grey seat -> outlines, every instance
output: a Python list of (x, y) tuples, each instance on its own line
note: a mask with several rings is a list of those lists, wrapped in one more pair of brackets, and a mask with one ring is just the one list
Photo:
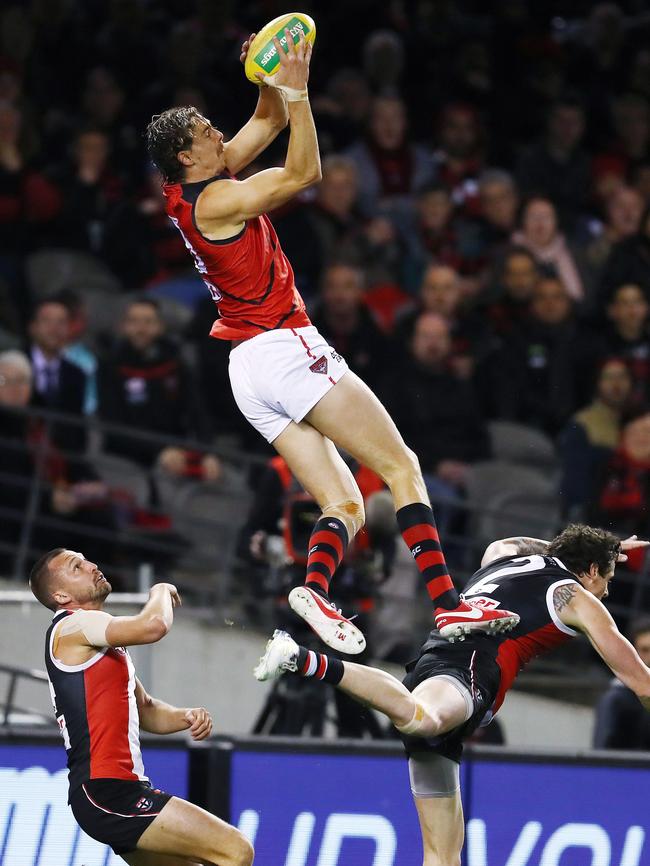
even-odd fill
[(99, 475), (110, 487), (128, 491), (132, 496), (135, 503), (140, 507), (145, 508), (149, 505), (150, 495), (150, 487), (148, 473), (139, 464), (120, 456), (101, 452), (93, 458), (92, 464)]
[(560, 511), (557, 496), (554, 491), (524, 490), (518, 491), (510, 490), (503, 492), (490, 501), (489, 508), (479, 518), (476, 536), (478, 542), (487, 546), (493, 540), (521, 535), (549, 540), (556, 535), (560, 520)]
[(32, 253), (27, 257), (26, 266), (27, 279), (32, 297), (39, 298), (67, 289), (76, 291), (83, 295), (88, 290), (102, 291), (115, 294), (121, 291), (120, 283), (101, 261), (90, 255), (79, 251), (59, 249), (45, 249)]
[(489, 423), (488, 427), (491, 441), (492, 453), (495, 459), (521, 465), (534, 467), (543, 470), (553, 470), (557, 468), (558, 461), (554, 445), (551, 439), (539, 430), (515, 422), (497, 420)]

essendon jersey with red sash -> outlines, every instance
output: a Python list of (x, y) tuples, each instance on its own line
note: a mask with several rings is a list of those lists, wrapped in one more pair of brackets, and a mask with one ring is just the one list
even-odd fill
[[(516, 612), (521, 617), (518, 625), (509, 632), (496, 636), (473, 634), (462, 646), (493, 654), (500, 669), (500, 685), (493, 707), (493, 712), (497, 712), (520, 670), (535, 657), (549, 652), (578, 634), (560, 620), (554, 607), (553, 596), (556, 588), (566, 584), (578, 584), (576, 578), (557, 558), (543, 555), (502, 557), (479, 570), (471, 577), (463, 591), (464, 597), (474, 605), (491, 608), (502, 608)], [(422, 649), (439, 648), (446, 643), (435, 630)]]
[(54, 711), (66, 747), (70, 792), (88, 780), (104, 778), (146, 782), (139, 741), (139, 719), (135, 695), (135, 670), (127, 651), (122, 648), (101, 648), (83, 665), (67, 666), (53, 655), (54, 630), (64, 618), (73, 611), (58, 611), (46, 634), (45, 659)]
[(198, 229), (195, 216), (195, 208), (199, 195), (207, 185), (217, 180), (232, 179), (227, 175), (220, 175), (201, 182), (164, 185), (163, 190), (167, 200), (166, 212), (180, 232), (198, 270), (218, 308), (220, 317), (213, 325), (210, 336), (231, 340), (244, 339), (273, 329), (304, 327), (310, 325), (303, 301), (295, 286), (293, 270), (281, 248), (275, 231), (268, 217), (263, 215), (247, 220), (242, 230), (235, 236), (222, 240), (208, 240)]

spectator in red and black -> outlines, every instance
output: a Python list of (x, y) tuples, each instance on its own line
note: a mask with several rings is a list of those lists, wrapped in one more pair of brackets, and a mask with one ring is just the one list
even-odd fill
[(593, 509), (594, 496), (604, 467), (617, 447), (620, 439), (623, 415), (633, 403), (633, 385), (631, 373), (625, 361), (619, 358), (613, 357), (605, 359), (598, 372), (594, 397), (591, 403), (573, 416), (560, 435), (558, 445), (562, 463), (562, 478), (560, 486), (563, 514), (566, 520), (584, 522)]
[(382, 382), (389, 359), (388, 343), (364, 302), (365, 279), (363, 270), (354, 265), (343, 262), (335, 262), (324, 268), (319, 303), (311, 317), (313, 323), (329, 344), (346, 359), (351, 368), (373, 387), (378, 388)]
[(319, 137), (321, 152), (328, 153), (339, 151), (351, 145), (364, 132), (371, 104), (371, 91), (365, 78), (357, 69), (343, 68), (327, 79), (325, 92), (311, 97), (311, 102)]
[(582, 147), (585, 128), (585, 118), (583, 106), (576, 99), (565, 97), (551, 106), (548, 113), (545, 135), (522, 155), (517, 168), (517, 178), (523, 195), (542, 194), (550, 199), (557, 208), (563, 225), (571, 230), (587, 208), (591, 179), (589, 157)]
[(478, 179), (483, 168), (484, 157), (483, 150), (483, 132), (477, 111), (471, 106), (460, 103), (451, 103), (444, 107), (440, 117), (437, 138), (437, 149), (434, 154), (434, 164), (436, 168), (437, 180), (449, 190), (454, 204), (465, 216), (477, 216), (480, 208), (478, 197)]
[(142, 136), (133, 122), (128, 118), (126, 109), (127, 103), (125, 91), (116, 76), (115, 71), (104, 66), (94, 66), (87, 74), (80, 104), (82, 124), (103, 131), (109, 139), (111, 156), (122, 172), (134, 180), (138, 179), (144, 160), (144, 152)]
[(480, 210), (479, 220), (482, 243), (490, 254), (497, 252), (499, 247), (509, 243), (510, 236), (516, 228), (519, 208), (519, 198), (517, 186), (514, 177), (507, 171), (492, 168), (485, 170), (478, 179), (479, 206)]
[(323, 268), (327, 262), (336, 257), (354, 258), (361, 262), (368, 257), (370, 242), (364, 230), (364, 220), (359, 214), (357, 206), (359, 181), (356, 163), (349, 156), (331, 155), (324, 158), (322, 164), (322, 182), (318, 185), (314, 198), (303, 203), (299, 202), (273, 213), (272, 218), (283, 248), (291, 262), (300, 291), (307, 300), (313, 299), (317, 294)]
[(209, 334), (217, 314), (215, 304), (206, 291), (205, 296), (196, 306), (194, 315), (188, 327), (186, 335), (195, 348), (197, 361), (197, 388), (202, 409), (210, 436), (228, 440), (237, 447), (249, 453), (267, 455), (271, 450), (266, 442), (246, 420), (235, 403), (228, 375), (228, 362), (231, 343), (223, 340), (211, 338)]
[(359, 207), (365, 216), (371, 218), (383, 212), (399, 209), (408, 197), (433, 179), (434, 169), (426, 149), (412, 143), (408, 137), (408, 119), (406, 104), (398, 96), (378, 96), (373, 101), (365, 139), (354, 144), (346, 153), (356, 162), (359, 178)]
[(495, 333), (501, 337), (506, 337), (518, 329), (528, 316), (530, 304), (540, 273), (535, 257), (525, 247), (509, 247), (496, 267), (496, 277), (489, 289), (485, 303), (485, 313)]
[(73, 140), (69, 162), (50, 171), (50, 178), (61, 194), (62, 206), (54, 228), (55, 245), (103, 256), (106, 245), (106, 224), (116, 206), (120, 203), (124, 190), (122, 179), (113, 171), (110, 161), (110, 140), (106, 133), (96, 128), (86, 128), (79, 131)]
[(635, 188), (621, 185), (610, 194), (606, 201), (605, 208), (605, 223), (599, 223), (596, 236), (585, 249), (585, 258), (591, 269), (598, 275), (604, 266), (614, 246), (621, 241), (638, 233), (645, 206), (643, 198)]
[(482, 263), (480, 246), (477, 242), (478, 234), (470, 222), (456, 218), (451, 192), (441, 183), (431, 183), (420, 192), (401, 218), (396, 221), (404, 250), (402, 285), (412, 294), (417, 294), (427, 266), (432, 261), (449, 266), (463, 275), (471, 276), (476, 273)]
[(593, 334), (580, 325), (574, 315), (573, 303), (561, 281), (556, 276), (542, 276), (538, 281), (533, 292), (528, 316), (506, 341), (499, 355), (484, 365), (481, 390), (494, 401), (493, 415), (532, 425), (553, 436), (559, 432), (577, 407), (586, 403), (590, 397), (593, 372), (599, 356), (599, 345)]
[(638, 404), (644, 404), (650, 401), (650, 303), (640, 286), (632, 284), (624, 284), (615, 290), (607, 307), (608, 327), (603, 336), (603, 350), (605, 355), (621, 357), (627, 362), (632, 376), (634, 401)]
[(628, 93), (620, 96), (615, 99), (612, 106), (612, 118), (614, 138), (610, 145), (605, 149), (604, 155), (619, 159), (627, 176), (631, 176), (636, 166), (647, 160), (650, 149), (650, 106), (643, 96), (633, 93)]
[(641, 538), (647, 532), (650, 503), (650, 413), (647, 408), (639, 410), (624, 426), (618, 448), (605, 469), (590, 522), (596, 522), (624, 536), (637, 533)]
[[(165, 327), (157, 301), (145, 296), (134, 300), (127, 307), (121, 326), (120, 336), (113, 349), (100, 363), (98, 374), (99, 414), (104, 421), (156, 434), (197, 439), (203, 430), (191, 372), (183, 360), (176, 344), (165, 335)], [(183, 475), (185, 468), (175, 448), (161, 449), (160, 444), (124, 434), (109, 433), (105, 442), (106, 450), (133, 460), (148, 468), (158, 461), (174, 475)]]
[(615, 288), (624, 284), (632, 284), (639, 285), (650, 301), (650, 205), (645, 211), (641, 219), (639, 231), (635, 234), (621, 241), (614, 246), (604, 266), (600, 286), (599, 296), (601, 309), (605, 306), (610, 295)]
[(551, 199), (540, 196), (534, 196), (527, 201), (523, 207), (521, 214), (520, 228), (512, 234), (511, 239), (513, 243), (526, 248), (535, 258), (539, 264), (552, 268), (561, 280), (570, 299), (574, 302), (584, 302), (588, 299), (589, 291), (586, 270), (576, 250), (572, 248), (566, 237), (560, 230), (556, 209)]
[(448, 526), (455, 510), (452, 504), (460, 502), (470, 463), (489, 457), (490, 449), (488, 434), (473, 385), (469, 380), (458, 376), (451, 363), (452, 343), (449, 325), (443, 317), (434, 313), (422, 313), (416, 321), (407, 356), (397, 358), (386, 384), (384, 401), (407, 443), (418, 456), (429, 492), (433, 500), (444, 499), (447, 503), (442, 512), (434, 505), (439, 525)]
[(490, 330), (485, 325), (483, 318), (471, 311), (463, 310), (463, 294), (460, 276), (450, 267), (433, 263), (426, 269), (419, 291), (417, 306), (407, 311), (397, 319), (393, 339), (398, 346), (405, 346), (411, 343), (414, 328), (421, 314), (426, 312), (435, 313), (443, 317), (448, 324), (452, 343), (451, 353), (449, 362), (454, 371), (463, 378), (471, 378), (476, 360), (489, 351), (490, 345)]
[[(29, 341), (29, 354), (33, 370), (34, 382), (32, 404), (53, 411), (77, 416), (80, 422), (83, 418), (87, 384), (87, 378), (83, 370), (64, 356), (70, 340), (71, 315), (65, 301), (54, 296), (38, 302), (34, 307), (28, 327)], [(52, 425), (50, 436), (54, 445), (65, 452), (83, 453), (86, 445), (86, 431), (83, 424), (57, 422)]]
[(58, 192), (34, 166), (32, 158), (34, 153), (34, 142), (29, 140), (29, 130), (25, 129), (24, 119), (19, 108), (7, 102), (0, 102), (0, 278), (8, 285), (11, 299), (22, 320), (28, 315), (27, 296), (22, 283), (22, 265), (20, 257), (37, 246), (41, 238), (41, 231), (57, 214), (60, 204)]

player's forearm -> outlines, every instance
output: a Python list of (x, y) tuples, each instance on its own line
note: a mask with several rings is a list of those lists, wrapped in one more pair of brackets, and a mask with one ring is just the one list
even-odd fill
[(307, 185), (317, 182), (321, 177), (321, 168), (317, 134), (309, 101), (289, 102), (289, 114), (291, 131), (284, 171), (301, 184)]
[(264, 86), (260, 88), (257, 105), (255, 109), (253, 117), (257, 119), (265, 121), (279, 130), (284, 129), (287, 125), (289, 121), (289, 115), (286, 101), (282, 93), (274, 87)]
[(190, 727), (190, 723), (186, 717), (187, 709), (171, 706), (160, 700), (148, 696), (143, 706), (139, 707), (140, 725), (141, 729), (150, 733), (161, 734), (170, 734), (186, 730)]
[(170, 593), (160, 585), (152, 588), (150, 597), (139, 615), (142, 619), (147, 620), (159, 621), (166, 632), (170, 629), (173, 623), (173, 605)]

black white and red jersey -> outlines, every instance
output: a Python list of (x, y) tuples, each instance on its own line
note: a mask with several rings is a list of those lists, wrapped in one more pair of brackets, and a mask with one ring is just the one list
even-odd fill
[(230, 340), (248, 338), (273, 329), (307, 327), (310, 323), (304, 303), (295, 285), (293, 270), (281, 247), (273, 225), (265, 214), (247, 220), (243, 228), (236, 236), (221, 240), (210, 240), (201, 233), (196, 223), (195, 208), (199, 196), (206, 186), (215, 181), (234, 178), (224, 174), (200, 182), (168, 184), (163, 187), (166, 203), (166, 212), (181, 234), (199, 272), (219, 310), (220, 318), (216, 320), (211, 331), (213, 337)]
[(45, 660), (55, 714), (67, 750), (70, 792), (88, 780), (104, 778), (147, 782), (141, 755), (139, 735), (139, 718), (135, 694), (135, 670), (128, 652), (123, 648), (102, 647), (84, 664), (69, 666), (54, 657), (53, 648), (56, 628), (64, 618), (73, 612), (64, 610), (56, 613), (46, 635)]
[[(492, 608), (503, 608), (520, 614), (520, 621), (516, 628), (504, 634), (493, 636), (475, 633), (467, 638), (464, 647), (469, 648), (475, 645), (481, 652), (493, 655), (501, 671), (500, 685), (492, 711), (497, 711), (521, 669), (533, 658), (546, 653), (566, 642), (579, 633), (561, 621), (555, 609), (553, 599), (555, 589), (566, 584), (578, 584), (575, 576), (555, 557), (543, 555), (501, 557), (479, 570), (470, 579), (463, 590), (463, 596), (474, 605)], [(422, 649), (422, 653), (432, 648), (439, 650), (447, 643), (434, 629)]]

